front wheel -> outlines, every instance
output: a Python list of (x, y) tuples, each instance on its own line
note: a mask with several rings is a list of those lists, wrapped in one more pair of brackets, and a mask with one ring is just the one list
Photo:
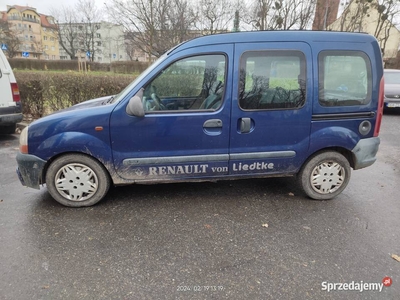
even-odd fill
[(309, 197), (316, 200), (328, 200), (333, 198), (340, 194), (346, 187), (350, 179), (351, 169), (349, 162), (342, 154), (332, 151), (325, 151), (327, 152), (322, 152), (316, 155), (306, 162), (298, 174), (298, 181), (300, 186)]
[(61, 157), (52, 162), (47, 170), (46, 179), (46, 185), (51, 196), (58, 202), (66, 206), (75, 207), (91, 206), (100, 201), (106, 194), (110, 186), (110, 178), (108, 173), (100, 162), (88, 156), (80, 154), (69, 154)]

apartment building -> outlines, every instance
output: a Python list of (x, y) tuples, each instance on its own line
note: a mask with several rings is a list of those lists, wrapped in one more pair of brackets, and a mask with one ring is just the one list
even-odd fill
[(41, 14), (37, 12), (36, 8), (27, 6), (11, 5), (7, 5), (7, 11), (0, 12), (2, 22), (7, 24), (8, 32), (3, 34), (0, 38), (2, 46), (8, 49), (5, 51), (10, 57), (32, 59), (59, 59), (59, 53), (57, 27), (53, 17)]

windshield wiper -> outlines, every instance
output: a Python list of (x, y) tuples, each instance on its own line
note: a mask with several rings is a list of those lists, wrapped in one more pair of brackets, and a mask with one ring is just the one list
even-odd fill
[(109, 104), (114, 100), (114, 96), (111, 96), (110, 98), (102, 102), (102, 105)]

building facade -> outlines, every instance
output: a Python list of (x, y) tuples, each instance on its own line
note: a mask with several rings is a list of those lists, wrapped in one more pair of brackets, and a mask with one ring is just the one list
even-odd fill
[(7, 5), (7, 11), (1, 12), (3, 24), (7, 24), (7, 32), (2, 35), (2, 43), (7, 48), (6, 53), (8, 52), (9, 57), (21, 57), (29, 59), (59, 59), (59, 54), (57, 30), (53, 17), (44, 15), (37, 12), (36, 8), (25, 6), (12, 5), (14, 6)]
[(87, 60), (103, 63), (110, 63), (116, 61), (123, 61), (130, 60), (127, 54), (126, 50), (125, 35), (122, 26), (106, 22), (98, 22), (93, 24), (79, 23), (59, 23), (60, 37), (60, 44), (64, 45), (64, 47), (60, 46), (60, 58), (64, 60), (74, 59), (78, 57), (86, 57)]
[(328, 30), (338, 31), (361, 32), (367, 33), (375, 36), (377, 39), (382, 50), (384, 61), (396, 57), (399, 50), (400, 42), (400, 31), (392, 23), (387, 20), (382, 21), (382, 16), (378, 11), (378, 2), (374, 0), (366, 2), (352, 0), (339, 18), (327, 27)]

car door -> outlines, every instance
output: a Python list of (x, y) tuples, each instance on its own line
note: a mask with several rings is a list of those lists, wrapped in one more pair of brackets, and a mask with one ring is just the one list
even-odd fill
[(194, 48), (171, 55), (133, 89), (133, 94), (142, 89), (143, 93), (142, 99), (145, 110), (145, 117), (129, 116), (126, 111), (127, 99), (112, 112), (110, 127), (114, 164), (116, 171), (123, 179), (131, 181), (158, 181), (181, 180), (197, 178), (220, 176), (228, 173), (228, 150), (230, 130), (231, 95), (230, 81), (231, 82), (233, 46), (229, 44), (217, 46), (204, 46), (200, 49)]
[(277, 43), (269, 42), (267, 43), (239, 44), (235, 45), (235, 62), (239, 63), (238, 67), (239, 71), (235, 73), (234, 81), (238, 83), (238, 90), (233, 92), (230, 151), (230, 175), (274, 174), (290, 174), (296, 172), (304, 161), (309, 145), (312, 99), (312, 63), (310, 46), (306, 43), (298, 42)]

